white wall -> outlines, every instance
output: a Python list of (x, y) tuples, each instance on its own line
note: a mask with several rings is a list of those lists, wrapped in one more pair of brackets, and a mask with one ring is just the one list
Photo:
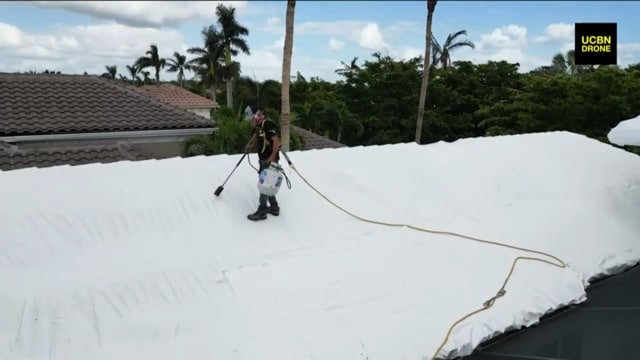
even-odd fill
[(198, 115), (206, 118), (209, 119), (211, 118), (210, 113), (210, 109), (189, 109), (187, 110)]

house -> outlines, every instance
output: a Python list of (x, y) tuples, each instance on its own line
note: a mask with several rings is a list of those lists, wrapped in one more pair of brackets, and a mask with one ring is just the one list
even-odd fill
[(45, 166), (174, 157), (182, 155), (182, 142), (193, 135), (212, 133), (214, 127), (213, 121), (166, 102), (157, 100), (99, 77), (87, 75), (23, 74), (0, 73), (0, 170), (6, 170), (37, 166)]
[[(131, 160), (158, 159), (181, 156), (183, 142), (193, 135), (213, 133), (216, 123), (210, 119), (209, 112), (218, 105), (210, 100), (171, 84), (145, 86), (138, 88), (120, 85), (116, 82), (96, 76), (84, 75), (37, 74), (20, 74), (0, 73), (0, 170), (53, 166), (66, 164), (73, 165)], [(292, 126), (292, 133), (300, 136), (304, 144), (303, 150), (341, 147), (345, 145), (296, 126)]]
[(188, 90), (172, 84), (164, 83), (166, 84), (154, 85), (148, 85), (137, 87), (132, 85), (128, 88), (146, 95), (159, 101), (167, 103), (209, 119), (211, 118), (211, 110), (220, 106), (214, 101), (198, 95)]

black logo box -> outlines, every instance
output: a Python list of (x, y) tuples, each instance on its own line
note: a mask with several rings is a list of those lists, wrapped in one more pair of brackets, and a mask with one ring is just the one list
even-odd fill
[(617, 65), (617, 23), (575, 23), (575, 65)]

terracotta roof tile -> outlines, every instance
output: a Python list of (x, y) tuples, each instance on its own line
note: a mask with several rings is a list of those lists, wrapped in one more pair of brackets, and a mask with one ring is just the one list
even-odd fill
[(35, 74), (16, 74), (0, 73), (0, 136), (92, 132), (100, 132), (167, 129), (202, 128), (213, 127), (212, 122), (197, 115), (163, 102), (157, 101), (149, 97), (114, 84), (109, 81), (96, 76)]
[(147, 159), (147, 157), (132, 150), (128, 145), (123, 143), (110, 145), (99, 146), (53, 147), (45, 148), (23, 149), (11, 145), (0, 143), (0, 170), (5, 171), (33, 167), (47, 167), (61, 165), (77, 165), (93, 163), (107, 163), (126, 160), (142, 160)]
[(139, 87), (132, 86), (128, 87), (133, 90), (149, 96), (157, 100), (185, 109), (210, 109), (218, 106), (214, 101), (196, 94), (188, 90), (172, 84), (161, 84), (159, 85), (147, 85)]

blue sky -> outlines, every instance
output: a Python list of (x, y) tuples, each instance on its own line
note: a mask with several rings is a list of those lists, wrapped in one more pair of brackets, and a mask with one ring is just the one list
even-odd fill
[[(0, 3), (0, 71), (57, 70), (67, 73), (103, 73), (105, 65), (117, 65), (120, 73), (126, 75), (125, 65), (131, 64), (146, 51), (151, 43), (157, 43), (162, 56), (171, 56), (175, 50), (185, 54), (187, 47), (201, 45), (200, 29), (215, 22), (214, 10), (217, 2), (96, 2), (4, 2)], [(436, 7), (433, 26), (434, 36), (442, 42), (448, 34), (467, 29), (467, 39), (476, 43), (476, 49), (461, 48), (453, 53), (453, 60), (469, 60), (480, 64), (489, 60), (504, 60), (520, 63), (522, 72), (549, 63), (555, 53), (573, 48), (573, 23), (578, 22), (617, 22), (619, 66), (640, 62), (640, 26), (636, 20), (640, 10), (640, 2), (583, 1), (577, 2), (538, 1), (534, 2), (480, 1), (440, 1)], [(357, 56), (360, 62), (371, 58), (372, 52), (381, 51), (401, 60), (424, 54), (426, 11), (426, 1), (332, 1), (298, 1), (296, 11), (292, 74), (298, 71), (306, 77), (317, 76), (332, 81), (339, 78), (333, 70)], [(269, 78), (280, 79), (286, 2), (239, 1), (226, 3), (236, 7), (239, 22), (249, 28), (251, 34), (247, 38), (252, 54), (238, 56), (244, 74), (262, 80)], [(162, 73), (162, 79), (174, 78), (173, 74)]]

